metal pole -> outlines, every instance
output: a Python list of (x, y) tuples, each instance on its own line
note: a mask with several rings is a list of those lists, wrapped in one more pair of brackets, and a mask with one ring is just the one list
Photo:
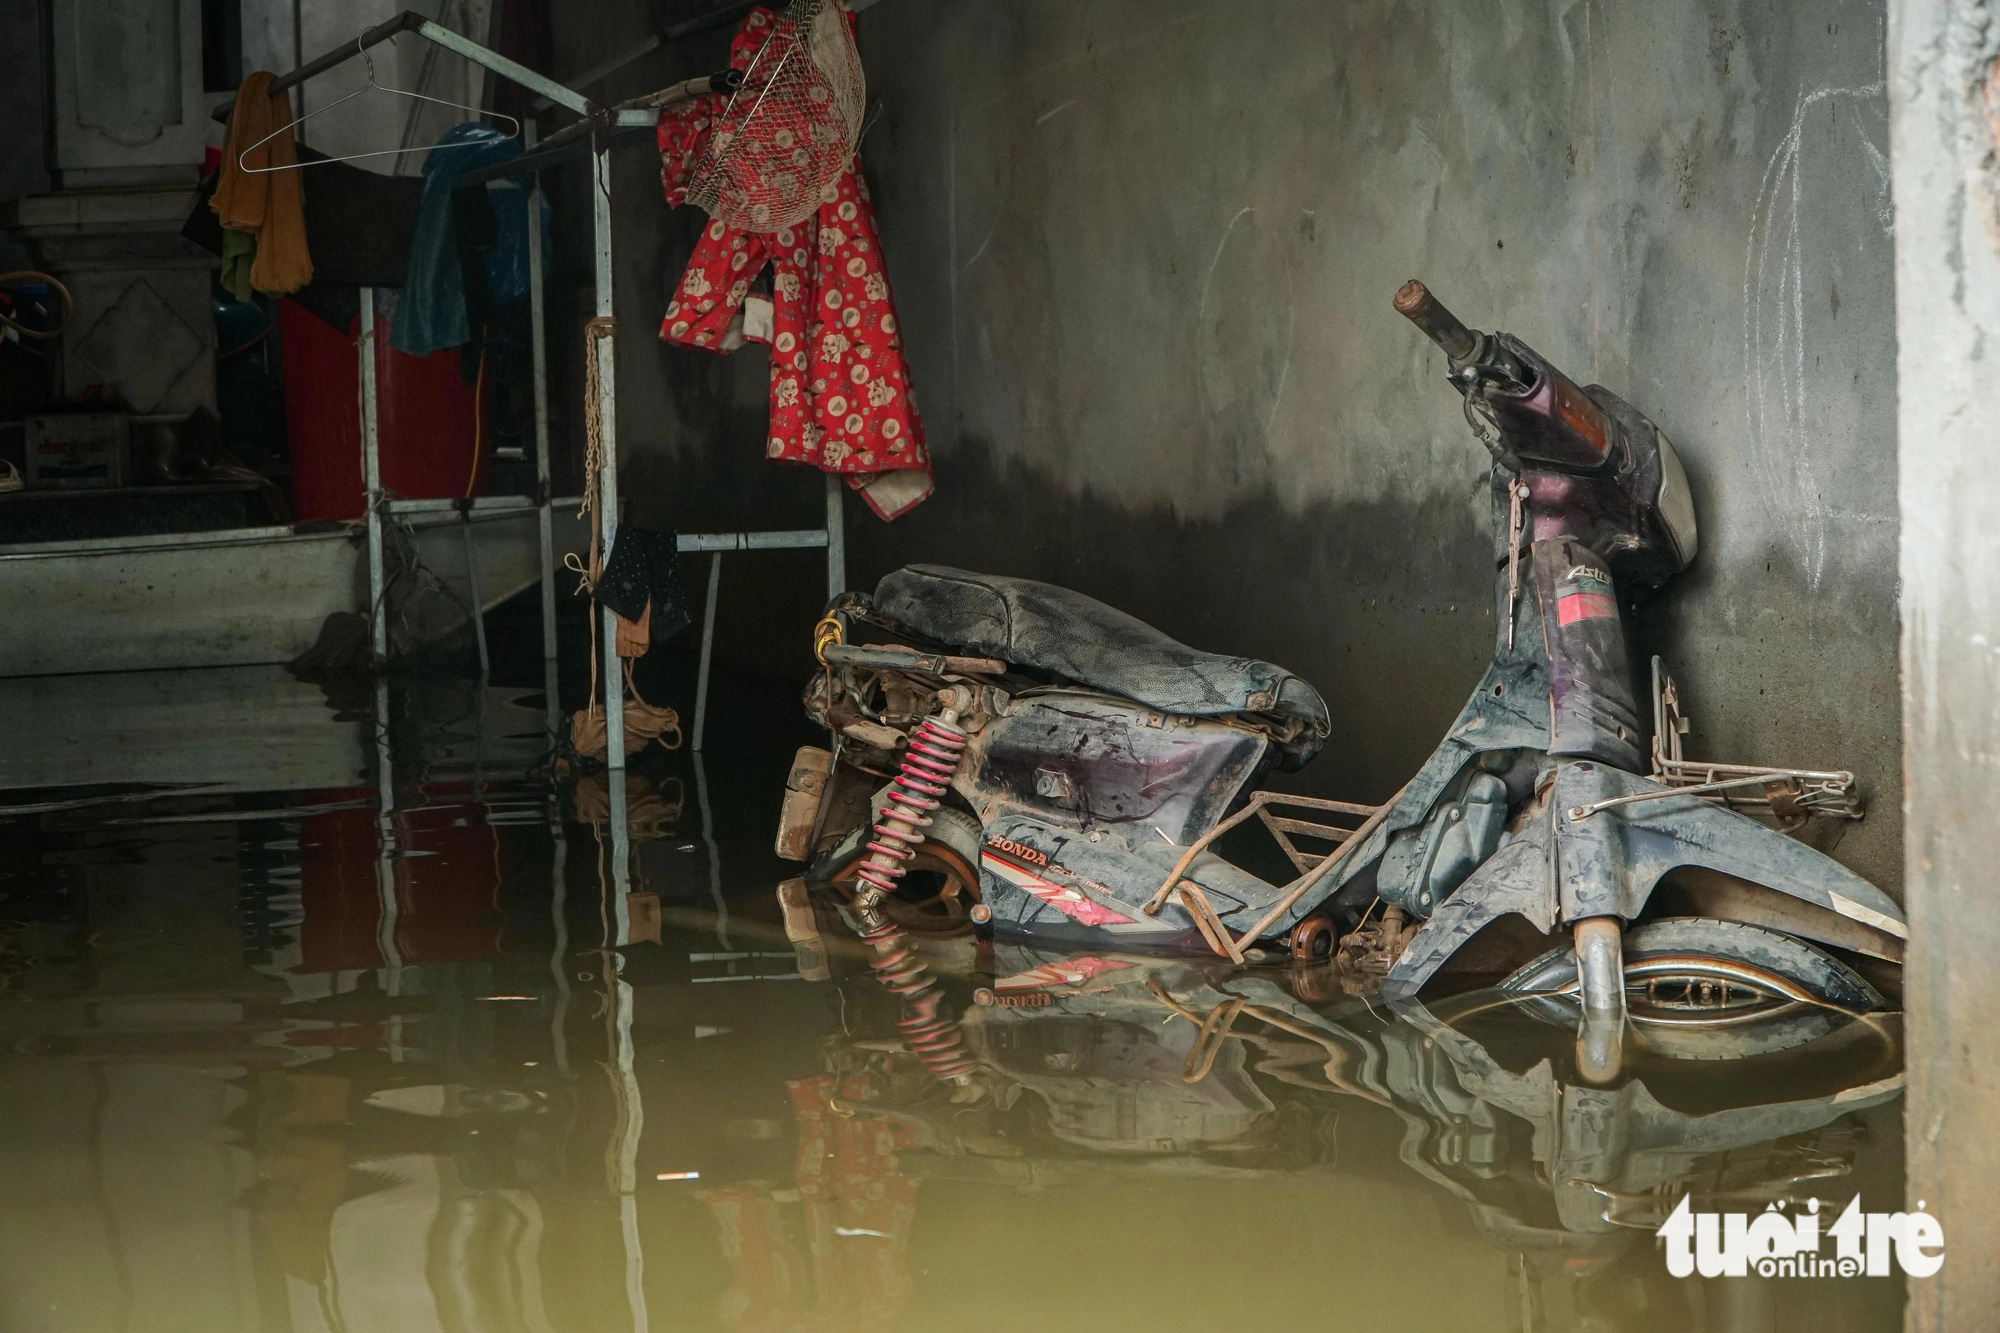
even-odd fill
[(825, 476), (828, 597), (829, 602), (847, 590), (845, 566), (843, 494), (846, 488), (840, 474), (828, 473)]
[[(555, 563), (552, 528), (547, 366), (542, 221), (542, 191), (538, 174), (531, 176), (527, 202), (530, 294), (531, 352), (535, 428), (538, 528), (541, 569), (541, 597), (544, 660), (557, 658)], [(535, 127), (531, 120), (523, 129), (530, 148), (535, 141)]]
[[(620, 1228), (624, 1262), (625, 1291), (634, 1333), (648, 1333), (649, 1321), (643, 1286), (644, 1256), (636, 1209), (637, 1164), (644, 1123), (643, 1098), (638, 1080), (632, 1031), (635, 998), (632, 986), (611, 971), (615, 1025), (615, 1059), (614, 1094), (618, 1108), (619, 1137), (617, 1155)], [(622, 968), (622, 957), (611, 955), (611, 968)]]
[(732, 948), (728, 933), (729, 913), (723, 892), (719, 850), (714, 834), (714, 824), (703, 755), (697, 750), (693, 755), (703, 836), (708, 861), (711, 896), (716, 912), (715, 928), (718, 942), (723, 949)]
[[(570, 1072), (566, 1025), (571, 993), (568, 970), (569, 936), (566, 901), (567, 837), (561, 798), (551, 795), (547, 809), (554, 846), (553, 855), (551, 913), (554, 940), (550, 963), (557, 998), (551, 1022), (552, 1047), (559, 1073), (566, 1078)], [(558, 735), (565, 721), (558, 696), (557, 662), (551, 655), (544, 662), (546, 719), (550, 737)]]
[(608, 816), (612, 838), (612, 885), (615, 940), (612, 947), (623, 947), (631, 942), (628, 896), (630, 889), (629, 801), (626, 770), (622, 767), (607, 770)]
[(377, 403), (374, 294), (371, 286), (362, 286), (359, 295), (360, 415), (366, 511), (366, 534), (369, 576), (369, 613), (372, 629), (372, 655), (378, 668), (387, 658), (386, 614)]
[(468, 511), (462, 517), (461, 522), (468, 579), (471, 616), (482, 685), (490, 678), (490, 658), (483, 617), (483, 590), (470, 515)]
[(433, 21), (424, 18), (416, 28), (418, 35), (579, 114), (588, 114), (590, 104), (582, 95)]
[(723, 555), (718, 550), (712, 556), (703, 615), (703, 630), (698, 668), (697, 689), (693, 725), (692, 749), (697, 755), (703, 750), (715, 622)]
[[(600, 387), (599, 412), (602, 461), (597, 483), (601, 542), (607, 561), (614, 545), (618, 516), (615, 335), (593, 341)], [(609, 141), (596, 144), (592, 157), (592, 193), (594, 218), (596, 315), (609, 318), (614, 312)], [(607, 766), (616, 773), (625, 767), (622, 671), (616, 649), (616, 621), (608, 610), (597, 608), (606, 720)], [(622, 818), (616, 822), (616, 835), (622, 839), (626, 829)]]
[[(399, 909), (396, 893), (396, 841), (393, 821), (394, 801), (393, 771), (389, 732), (389, 688), (386, 679), (376, 683), (374, 724), (377, 765), (378, 819), (378, 851), (376, 863), (379, 913), (377, 943), (383, 961), (382, 992), (389, 996), (400, 996), (403, 965), (398, 942)], [(391, 1061), (400, 1062), (403, 1056), (401, 1015), (394, 1015), (387, 1027)]]

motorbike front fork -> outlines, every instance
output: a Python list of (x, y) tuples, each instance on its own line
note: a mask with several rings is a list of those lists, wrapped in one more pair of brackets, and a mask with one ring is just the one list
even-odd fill
[(1578, 1072), (1586, 1081), (1601, 1084), (1614, 1080), (1621, 1072), (1626, 1013), (1622, 952), (1622, 924), (1616, 916), (1598, 916), (1575, 922), (1573, 930), (1582, 1014), (1577, 1038), (1576, 1059)]
[[(1631, 772), (1642, 771), (1641, 730), (1618, 601), (1607, 564), (1589, 545), (1559, 535), (1534, 541), (1529, 557), (1550, 671), (1551, 703), (1551, 755), (1598, 761)], [(1621, 920), (1616, 916), (1598, 915), (1576, 920), (1572, 927), (1582, 1007), (1576, 1054), (1579, 1075), (1593, 1083), (1612, 1082), (1621, 1070), (1626, 1016)]]

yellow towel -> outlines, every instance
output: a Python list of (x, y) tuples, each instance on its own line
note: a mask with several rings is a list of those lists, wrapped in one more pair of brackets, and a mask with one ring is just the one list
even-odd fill
[(252, 173), (238, 168), (245, 149), (270, 135), (281, 126), (287, 127), (247, 154), (243, 164), (253, 168), (295, 165), (297, 159), (289, 98), (268, 92), (273, 74), (258, 71), (244, 79), (238, 92), (225, 140), (220, 178), (211, 203), (223, 227), (256, 237), (256, 255), (249, 274), (253, 288), (273, 295), (293, 292), (311, 281), (313, 272), (304, 229), (299, 171)]

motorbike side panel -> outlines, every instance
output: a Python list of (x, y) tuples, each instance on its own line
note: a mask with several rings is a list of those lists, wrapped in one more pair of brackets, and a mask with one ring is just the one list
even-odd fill
[[(972, 805), (985, 830), (980, 862), (982, 896), (1000, 933), (1053, 941), (1179, 947), (1183, 941), (1205, 951), (1192, 919), (1177, 900), (1148, 916), (1141, 906), (1167, 877), (1187, 845), (1214, 826), (1266, 761), (1270, 747), (1263, 735), (1224, 722), (1162, 714), (1111, 696), (1065, 689), (1023, 697), (971, 739), (953, 786)], [(1277, 899), (1278, 888), (1206, 852), (1191, 867), (1187, 879), (1205, 892), (1218, 917), (1240, 929)]]
[[(1521, 597), (1516, 636), (1521, 652), (1499, 651), (1439, 746), (1396, 798), (1393, 809), (1322, 892), (1307, 893), (1272, 929), (1271, 934), (1280, 935), (1372, 868), (1395, 835), (1422, 822), (1460, 773), (1483, 754), (1509, 750), (1546, 750), (1549, 744), (1549, 691), (1547, 665), (1539, 650), (1528, 646), (1540, 640), (1539, 616), (1532, 593)], [(1505, 599), (1503, 583), (1500, 598), (1503, 615)]]
[[(1177, 900), (1170, 900), (1157, 915), (1146, 915), (1141, 906), (1170, 872), (1184, 850), (1157, 840), (1132, 846), (1106, 835), (1096, 838), (1011, 807), (1002, 807), (987, 819), (980, 863), (982, 901), (992, 910), (995, 930), (1012, 936), (1056, 942), (1189, 947), (1206, 952), (1193, 921)], [(1239, 930), (1263, 911), (1280, 891), (1274, 886), (1207, 852), (1194, 860), (1185, 878), (1191, 889), (1203, 891), (1220, 919)]]
[(1638, 919), (1663, 876), (1681, 866), (1703, 867), (1775, 891), (1902, 940), (1907, 936), (1901, 909), (1877, 887), (1825, 855), (1747, 817), (1693, 797), (1675, 796), (1599, 811), (1579, 821), (1568, 812), (1608, 798), (1663, 789), (1651, 779), (1584, 762), (1563, 768), (1550, 795), (1550, 811), (1506, 845), (1446, 900), (1415, 937), (1384, 983), (1394, 993), (1412, 995), (1486, 924), (1512, 911), (1543, 931), (1598, 915)]
[(1225, 722), (1160, 713), (1123, 699), (1080, 691), (1051, 691), (1019, 699), (971, 740), (954, 784), (986, 821), (1003, 805), (1035, 815), (1050, 823), (1127, 842), (1187, 845), (1215, 826), (1266, 759), (1270, 743), (1260, 734)]
[(1532, 821), (1465, 880), (1423, 925), (1385, 979), (1384, 990), (1391, 995), (1414, 996), (1449, 958), (1494, 920), (1510, 913), (1521, 915), (1546, 935), (1556, 927), (1557, 898), (1552, 886), (1551, 845), (1555, 838), (1546, 812)]

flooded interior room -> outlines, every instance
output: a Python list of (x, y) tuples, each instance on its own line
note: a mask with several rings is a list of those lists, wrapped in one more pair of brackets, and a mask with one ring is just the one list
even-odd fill
[(0, 1328), (12, 1333), (784, 1333), (1406, 1329), (1418, 1333), (1756, 1333), (1992, 1330), (2000, 1294), (2000, 454), (2000, 3), (1981, 0), (453, 0), (0, 0)]

